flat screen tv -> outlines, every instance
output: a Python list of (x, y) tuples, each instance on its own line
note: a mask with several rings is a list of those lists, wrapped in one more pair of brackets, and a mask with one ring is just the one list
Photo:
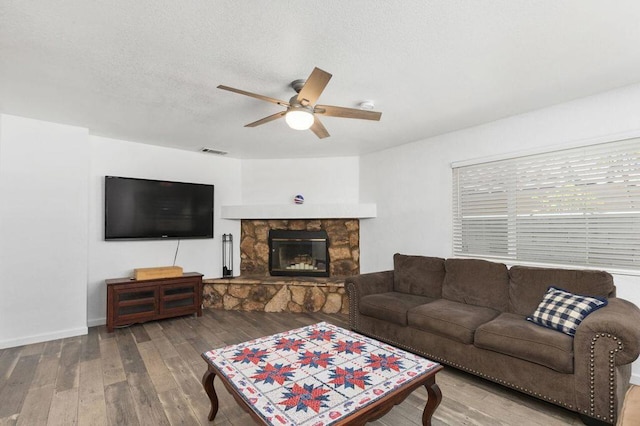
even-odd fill
[(105, 176), (105, 240), (164, 239), (213, 238), (213, 219), (214, 185), (176, 182), (111, 176)]

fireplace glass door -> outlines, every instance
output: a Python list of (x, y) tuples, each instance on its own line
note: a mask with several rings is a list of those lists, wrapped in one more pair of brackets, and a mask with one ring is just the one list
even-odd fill
[(276, 276), (318, 276), (325, 277), (329, 276), (328, 238), (325, 231), (301, 231), (279, 230), (270, 230), (269, 235), (270, 258), (269, 265), (270, 274)]

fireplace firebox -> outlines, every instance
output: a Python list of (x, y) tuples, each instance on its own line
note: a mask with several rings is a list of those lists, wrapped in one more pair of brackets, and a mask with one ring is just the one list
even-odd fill
[(330, 262), (328, 249), (329, 243), (326, 231), (276, 230), (269, 230), (269, 271), (272, 276), (299, 276), (328, 277)]

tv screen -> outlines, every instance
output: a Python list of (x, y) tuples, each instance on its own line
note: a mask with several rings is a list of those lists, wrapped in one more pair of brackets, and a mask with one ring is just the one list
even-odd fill
[(130, 239), (171, 239), (194, 238), (213, 238), (213, 211), (214, 185), (142, 179), (123, 177), (105, 176), (105, 240)]

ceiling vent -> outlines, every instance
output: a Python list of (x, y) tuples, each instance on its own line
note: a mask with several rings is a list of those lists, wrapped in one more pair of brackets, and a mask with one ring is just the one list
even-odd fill
[(213, 154), (218, 155), (227, 155), (228, 153), (228, 152), (217, 150), (205, 147), (204, 146), (201, 150), (201, 152)]

